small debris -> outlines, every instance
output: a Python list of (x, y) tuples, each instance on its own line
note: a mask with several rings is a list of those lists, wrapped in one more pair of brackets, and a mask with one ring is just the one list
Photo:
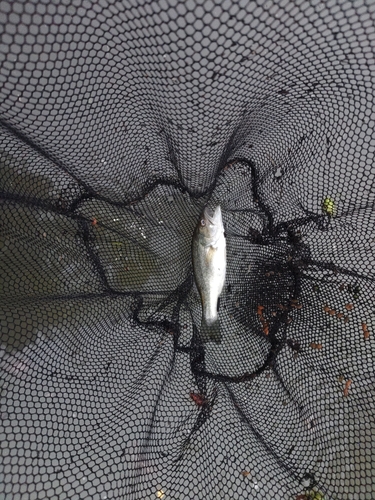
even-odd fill
[(348, 285), (348, 292), (352, 294), (354, 299), (358, 299), (360, 294), (360, 289), (359, 285), (357, 285), (353, 287), (352, 285)]
[(289, 347), (293, 350), (298, 352), (300, 349), (300, 343), (297, 341), (293, 339), (287, 339), (287, 343)]
[(246, 477), (250, 475), (250, 472), (246, 470), (244, 470), (240, 473), (245, 477)]
[(343, 392), (344, 397), (347, 397), (349, 392), (349, 389), (352, 383), (352, 379), (351, 381), (350, 379), (346, 381), (345, 386)]
[(207, 402), (206, 398), (201, 394), (193, 393), (195, 392), (190, 392), (189, 397), (190, 395), (190, 397), (198, 407), (200, 407), (204, 406)]
[(263, 331), (264, 334), (267, 335), (269, 334), (269, 325), (267, 321), (264, 316), (263, 312), (264, 310), (264, 306), (260, 305), (258, 305), (257, 308), (257, 314), (262, 325)]
[(322, 493), (314, 491), (312, 491), (306, 494), (301, 494), (297, 495), (296, 500), (324, 500), (324, 497)]
[(297, 299), (291, 299), (290, 304), (292, 308), (296, 309), (300, 309), (302, 308), (302, 304), (299, 303)]
[(226, 171), (238, 162), (235, 161), (233, 162), (228, 164), (224, 167), (224, 171)]
[(330, 217), (332, 217), (336, 215), (336, 206), (335, 202), (332, 198), (328, 197), (326, 197), (322, 202), (322, 212), (329, 216)]
[(338, 379), (339, 382), (342, 383), (344, 379), (344, 376), (342, 375), (340, 375)]
[[(323, 310), (327, 313), (332, 316), (336, 316), (339, 320), (344, 319), (345, 324), (346, 323), (349, 321), (349, 317), (344, 315), (344, 313), (336, 311), (336, 310), (332, 308), (327, 305), (324, 305)], [(346, 304), (345, 307), (347, 310), (351, 310), (354, 307), (353, 304)]]
[(317, 350), (323, 349), (321, 348), (323, 347), (322, 344), (318, 343), (310, 343), (310, 347)]
[(98, 222), (96, 218), (93, 218), (91, 222), (92, 226), (98, 225), (97, 224)]
[(324, 500), (324, 496), (323, 494), (319, 492), (314, 492), (314, 491), (309, 494), (308, 500)]

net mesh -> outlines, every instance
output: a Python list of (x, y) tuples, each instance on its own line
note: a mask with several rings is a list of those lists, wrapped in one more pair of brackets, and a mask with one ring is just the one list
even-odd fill
[[(0, 1), (2, 34), (0, 78), (1, 190), (0, 252), (1, 284), (2, 449), (0, 495), (6, 499), (217, 499), (370, 500), (375, 497), (374, 258), (374, 84), (374, 1), (175, 1)], [(190, 239), (205, 204), (221, 205), (227, 241), (227, 277), (219, 308), (222, 344), (200, 340), (201, 305), (192, 272)]]

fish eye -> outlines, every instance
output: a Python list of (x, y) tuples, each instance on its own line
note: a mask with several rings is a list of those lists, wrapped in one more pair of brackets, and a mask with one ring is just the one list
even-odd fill
[(205, 220), (203, 218), (201, 221), (201, 226), (205, 226), (206, 224)]

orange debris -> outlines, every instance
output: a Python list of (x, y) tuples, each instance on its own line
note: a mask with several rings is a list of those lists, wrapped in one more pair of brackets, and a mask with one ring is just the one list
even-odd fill
[(264, 306), (260, 305), (258, 305), (257, 310), (257, 314), (260, 316), (264, 315), (263, 314)]
[(344, 397), (347, 397), (348, 395), (349, 389), (352, 383), (352, 380), (348, 379), (350, 380), (347, 380), (345, 385), (343, 393)]
[(370, 333), (368, 329), (367, 324), (364, 322), (362, 322), (362, 328), (364, 336), (364, 339), (368, 339), (370, 335)]
[(310, 343), (310, 347), (314, 349), (320, 350), (323, 347), (322, 344), (318, 343)]

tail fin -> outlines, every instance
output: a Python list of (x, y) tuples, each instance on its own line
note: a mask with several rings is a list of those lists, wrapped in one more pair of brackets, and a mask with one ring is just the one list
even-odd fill
[(220, 323), (218, 318), (213, 322), (209, 324), (205, 321), (204, 317), (202, 317), (201, 328), (201, 338), (203, 343), (211, 342), (215, 342), (216, 344), (220, 344), (222, 340), (221, 330)]

